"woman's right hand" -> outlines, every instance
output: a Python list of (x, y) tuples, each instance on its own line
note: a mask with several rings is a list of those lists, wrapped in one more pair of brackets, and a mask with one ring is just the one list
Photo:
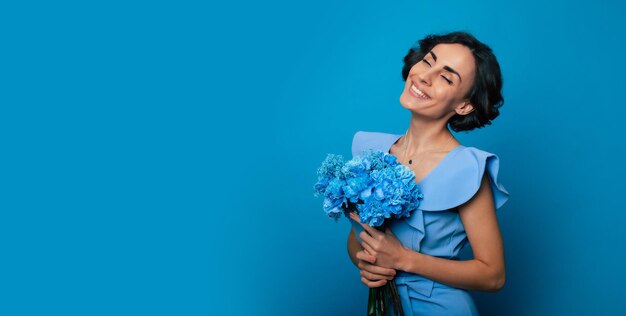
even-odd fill
[(385, 285), (387, 281), (391, 280), (395, 277), (396, 273), (396, 269), (387, 268), (375, 265), (376, 258), (367, 253), (364, 249), (357, 252), (356, 256), (358, 260), (358, 264), (357, 265), (360, 270), (361, 280), (364, 284), (370, 288), (374, 288), (379, 287)]

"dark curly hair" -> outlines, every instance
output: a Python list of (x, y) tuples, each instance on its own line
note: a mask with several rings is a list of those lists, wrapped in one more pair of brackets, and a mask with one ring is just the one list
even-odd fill
[(448, 123), (454, 131), (467, 131), (483, 127), (490, 124), (499, 114), (499, 108), (503, 105), (504, 101), (501, 91), (502, 87), (502, 78), (499, 64), (490, 47), (479, 41), (472, 35), (466, 32), (451, 32), (451, 33), (440, 35), (431, 34), (420, 40), (412, 47), (404, 58), (404, 65), (402, 69), (402, 76), (404, 81), (406, 81), (410, 70), (416, 63), (420, 62), (431, 49), (438, 44), (447, 43), (454, 43), (463, 45), (470, 49), (474, 57), (476, 70), (475, 77), (473, 84), (465, 98), (469, 99), (475, 109), (467, 115), (462, 115), (456, 114), (449, 119)]

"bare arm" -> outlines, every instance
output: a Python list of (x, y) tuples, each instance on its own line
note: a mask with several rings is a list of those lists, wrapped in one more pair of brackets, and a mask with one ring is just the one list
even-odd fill
[(361, 280), (365, 285), (371, 288), (379, 287), (386, 284), (388, 280), (392, 280), (395, 276), (397, 272), (393, 269), (375, 265), (375, 258), (367, 253), (357, 239), (353, 227), (348, 235), (348, 252), (351, 259), (355, 266), (360, 270)]
[(480, 187), (473, 198), (459, 207), (459, 213), (474, 253), (474, 259), (461, 261), (440, 258), (419, 253), (406, 248), (397, 268), (401, 270), (422, 275), (433, 280), (456, 287), (471, 290), (487, 291), (494, 292), (500, 290), (505, 284), (505, 269), (503, 243), (496, 216), (493, 198), (486, 171)]
[(356, 257), (356, 253), (359, 251), (363, 250), (363, 248), (359, 243), (356, 237), (354, 230), (354, 228), (351, 228), (348, 238), (347, 249), (348, 247), (348, 253), (353, 264), (358, 267), (358, 263), (359, 259)]

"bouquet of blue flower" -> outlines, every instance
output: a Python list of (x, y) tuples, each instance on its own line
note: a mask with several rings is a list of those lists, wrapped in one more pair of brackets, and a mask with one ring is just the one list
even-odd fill
[[(414, 180), (415, 176), (410, 168), (398, 162), (395, 156), (381, 151), (374, 151), (370, 149), (361, 156), (356, 157), (344, 163), (342, 155), (328, 154), (317, 171), (318, 180), (314, 187), (314, 196), (324, 195), (323, 208), (327, 215), (337, 222), (341, 215), (348, 217), (350, 212), (355, 212), (361, 221), (384, 232), (386, 220), (392, 218), (398, 219), (410, 216), (411, 212), (417, 208), (423, 196)], [(370, 288), (368, 302), (368, 315), (385, 315), (388, 311), (388, 297), (390, 297), (395, 311), (403, 314), (394, 280), (379, 288)]]

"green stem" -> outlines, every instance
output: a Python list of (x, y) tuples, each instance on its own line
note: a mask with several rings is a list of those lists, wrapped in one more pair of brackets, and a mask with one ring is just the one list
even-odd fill
[(394, 307), (394, 314), (402, 316), (404, 316), (404, 314), (401, 303), (398, 290), (397, 291), (397, 286), (395, 282), (395, 279), (393, 279), (390, 284), (391, 294), (392, 299)]
[(389, 308), (389, 283), (388, 283), (383, 286), (383, 310), (384, 315), (388, 315), (390, 311)]
[(367, 315), (370, 316), (376, 316), (376, 307), (374, 288), (369, 288), (368, 303), (368, 308)]
[[(395, 281), (393, 278), (391, 281), (381, 287), (375, 288), (369, 288), (367, 312), (367, 316), (387, 316), (391, 311), (389, 306), (392, 306), (395, 315), (405, 316), (402, 307), (401, 302)], [(383, 233), (385, 230), (385, 223), (379, 227), (374, 227)], [(358, 214), (355, 208), (354, 211)]]
[(384, 316), (383, 312), (383, 308), (381, 300), (381, 296), (382, 292), (380, 289), (381, 288), (376, 288), (377, 303), (377, 307), (378, 315), (383, 316)]

